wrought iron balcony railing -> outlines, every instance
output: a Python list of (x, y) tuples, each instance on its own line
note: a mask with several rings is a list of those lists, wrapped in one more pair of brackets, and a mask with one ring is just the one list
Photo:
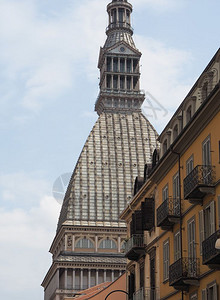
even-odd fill
[(125, 247), (125, 257), (129, 258), (128, 259), (136, 261), (140, 256), (140, 255), (144, 254), (145, 250), (144, 239), (144, 235), (142, 234), (134, 234), (136, 235), (132, 235), (132, 237), (126, 242)]
[(157, 209), (157, 226), (160, 227), (160, 226), (163, 227), (169, 228), (173, 226), (173, 224), (177, 223), (180, 217), (181, 209), (180, 205), (180, 201), (179, 199), (175, 199), (167, 198)]
[(189, 285), (197, 285), (200, 271), (199, 259), (198, 258), (194, 258), (184, 257), (185, 258), (181, 258), (171, 265), (170, 264), (169, 271), (169, 286), (173, 286), (177, 289), (182, 290), (187, 290)]
[(220, 238), (220, 230), (217, 231), (209, 237), (203, 241), (202, 246), (202, 250), (203, 264), (208, 265), (209, 265), (210, 268), (220, 268), (220, 250), (219, 250), (215, 248), (215, 244), (217, 239)]
[(106, 28), (106, 32), (112, 29), (117, 29), (122, 28), (131, 30), (133, 33), (133, 29), (132, 27), (129, 23), (123, 22), (116, 22), (118, 23), (114, 23), (108, 24), (110, 25)]
[(199, 165), (194, 168), (184, 180), (184, 197), (185, 199), (189, 199), (196, 200), (196, 199), (201, 200), (205, 195), (209, 193), (213, 193), (213, 187), (215, 183), (216, 178), (215, 173), (215, 168), (216, 167), (212, 166)]

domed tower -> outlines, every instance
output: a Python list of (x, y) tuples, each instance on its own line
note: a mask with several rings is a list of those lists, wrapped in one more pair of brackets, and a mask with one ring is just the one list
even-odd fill
[(143, 176), (145, 164), (151, 163), (152, 154), (157, 144), (157, 134), (152, 125), (141, 112), (141, 106), (144, 100), (144, 94), (140, 89), (140, 76), (139, 65), (141, 54), (136, 47), (132, 37), (133, 33), (130, 20), (130, 16), (132, 12), (132, 5), (125, 0), (113, 0), (107, 7), (109, 19), (109, 24), (106, 30), (107, 38), (105, 44), (100, 50), (98, 66), (100, 70), (100, 92), (94, 108), (98, 114), (98, 118), (87, 139), (74, 170), (63, 202), (58, 223), (56, 235), (50, 249), (53, 256), (53, 262), (42, 283), (45, 291), (45, 300), (62, 300), (64, 296), (72, 295), (78, 291), (85, 289), (106, 281), (113, 281), (125, 270), (126, 264), (122, 249), (126, 234), (126, 224), (118, 219), (120, 214), (132, 198), (134, 182), (137, 176)]

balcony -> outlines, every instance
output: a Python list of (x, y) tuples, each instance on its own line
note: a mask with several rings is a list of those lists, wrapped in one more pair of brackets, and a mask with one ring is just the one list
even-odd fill
[(126, 242), (125, 247), (125, 257), (126, 257), (130, 260), (137, 261), (144, 253), (145, 255), (144, 237), (144, 235), (142, 234), (134, 234), (136, 235), (132, 235), (132, 237)]
[(208, 194), (214, 194), (215, 174), (215, 167), (213, 166), (209, 166), (199, 165), (194, 168), (184, 180), (184, 198), (189, 200), (191, 203), (195, 203), (202, 202), (203, 197)]
[(180, 216), (180, 203), (179, 199), (175, 199), (167, 198), (157, 209), (157, 226), (160, 227), (165, 230), (167, 229), (171, 229), (174, 224), (179, 222)]
[(127, 29), (132, 32), (133, 32), (133, 28), (132, 27), (129, 23), (123, 22), (118, 22), (116, 23), (117, 22), (113, 23), (109, 24), (109, 25), (106, 29), (106, 34), (109, 31), (113, 29)]
[(220, 269), (220, 250), (217, 250), (215, 247), (216, 240), (220, 237), (220, 230), (217, 231), (205, 240), (203, 241), (202, 246), (203, 265), (207, 265), (212, 269)]
[(199, 259), (194, 258), (190, 258), (184, 257), (185, 258), (181, 258), (171, 265), (170, 264), (169, 271), (169, 285), (174, 287), (175, 289), (184, 291), (188, 291), (190, 285), (191, 286), (198, 286), (199, 284)]

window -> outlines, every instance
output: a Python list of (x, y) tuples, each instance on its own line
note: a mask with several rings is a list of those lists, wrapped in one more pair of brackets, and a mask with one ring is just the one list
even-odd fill
[(163, 247), (163, 277), (164, 281), (165, 281), (169, 279), (169, 240), (168, 240), (164, 242)]
[(200, 211), (199, 213), (199, 217), (200, 235), (200, 254), (202, 254), (202, 242), (215, 232), (215, 202), (214, 200), (208, 204), (205, 208), (205, 209)]
[(181, 243), (180, 236), (180, 232), (179, 230), (176, 234), (175, 232), (174, 239), (174, 260), (176, 261), (181, 258)]
[(106, 239), (102, 241), (101, 242), (99, 246), (100, 249), (116, 249), (117, 247), (116, 248), (116, 244), (113, 240), (106, 238), (108, 239)]
[(107, 71), (110, 72), (112, 68), (111, 65), (112, 67), (112, 58), (111, 57), (107, 57)]
[(202, 290), (202, 300), (218, 300), (217, 286), (216, 281), (213, 282), (207, 285), (207, 288)]
[(125, 60), (126, 59), (122, 58), (120, 60), (120, 72), (124, 72), (125, 70)]
[(113, 72), (118, 72), (118, 58), (114, 58), (113, 61)]
[(119, 8), (118, 12), (119, 16), (119, 23), (123, 23), (124, 14), (124, 10), (125, 9)]
[(163, 144), (163, 154), (167, 151), (168, 147), (167, 140), (165, 140)]
[(203, 161), (203, 165), (208, 166), (212, 165), (211, 164), (211, 152), (210, 137), (207, 137), (205, 141), (203, 142), (202, 147)]
[(197, 272), (197, 267), (195, 259), (196, 259), (196, 245), (195, 226), (195, 221), (194, 217), (189, 221), (188, 222), (188, 227), (187, 225), (188, 233), (188, 271), (189, 277), (193, 277), (196, 276)]
[(82, 238), (84, 239), (80, 239), (76, 244), (76, 248), (94, 248), (94, 245), (91, 240), (90, 240), (86, 238)]
[(162, 193), (162, 200), (164, 201), (168, 199), (169, 198), (168, 189), (168, 184), (163, 188)]
[(173, 130), (173, 141), (177, 138), (178, 134), (178, 125), (176, 124)]
[(195, 234), (195, 220), (194, 218), (189, 221), (188, 222), (188, 227), (187, 225), (188, 229), (188, 254), (189, 258), (194, 258), (192, 259), (196, 258), (196, 247), (195, 249), (196, 242), (195, 237), (196, 239)]
[(190, 105), (187, 110), (186, 113), (186, 123), (187, 123), (191, 120), (192, 114), (192, 109), (191, 105)]
[(194, 168), (194, 160), (193, 155), (187, 160), (186, 165), (186, 175), (188, 175)]
[(173, 206), (174, 213), (178, 214), (180, 211), (180, 202), (179, 197), (180, 193), (179, 186), (179, 174), (178, 172), (175, 176), (174, 174), (173, 181), (173, 199), (174, 197)]
[(118, 76), (114, 75), (113, 78), (113, 88), (116, 89), (117, 89), (118, 85)]

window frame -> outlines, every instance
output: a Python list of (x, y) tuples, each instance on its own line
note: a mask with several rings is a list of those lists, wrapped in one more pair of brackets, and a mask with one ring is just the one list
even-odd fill
[(168, 280), (169, 280), (169, 273), (170, 257), (170, 242), (169, 238), (163, 242), (163, 280), (164, 282)]

